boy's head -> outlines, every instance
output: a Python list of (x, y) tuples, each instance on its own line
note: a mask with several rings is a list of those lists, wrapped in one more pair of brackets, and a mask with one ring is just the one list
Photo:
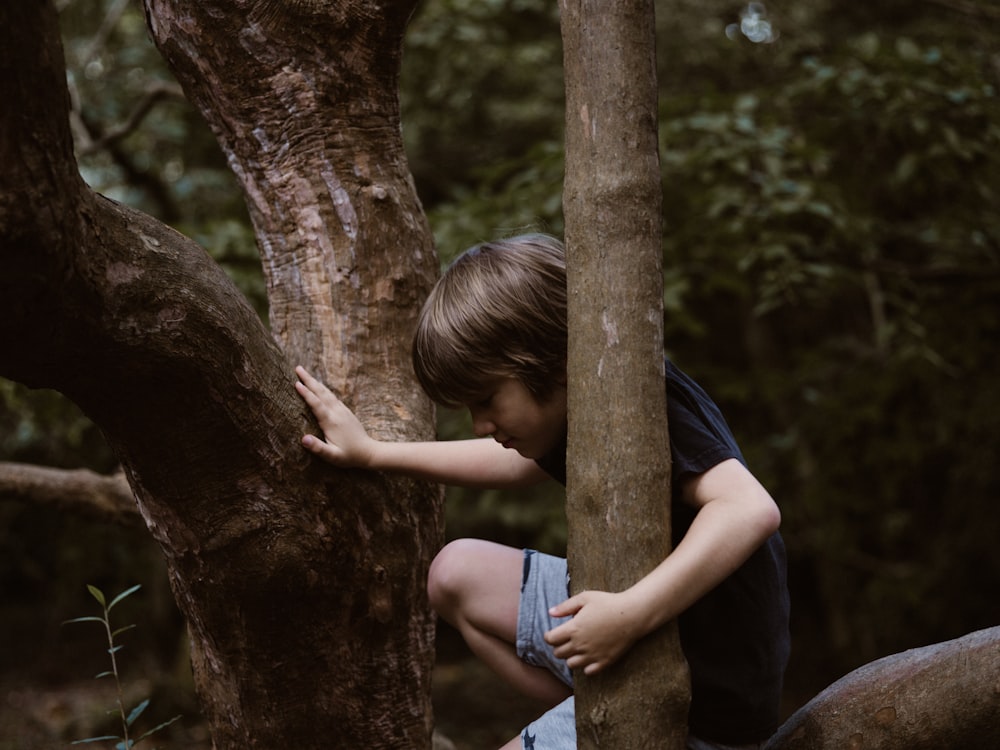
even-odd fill
[(561, 241), (547, 235), (532, 234), (479, 244), (468, 249), (451, 264), (432, 291), (420, 315), (413, 343), (414, 368), (420, 383), (433, 400), (452, 407), (473, 402), (481, 392), (483, 386), (501, 377), (518, 378), (538, 401), (545, 401), (565, 378), (567, 337), (565, 256)]

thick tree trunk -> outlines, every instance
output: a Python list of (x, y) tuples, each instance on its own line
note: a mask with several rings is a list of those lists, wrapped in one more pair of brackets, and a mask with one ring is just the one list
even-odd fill
[[(72, 156), (64, 70), (56, 17), (50, 2), (5, 3), (0, 5), (0, 374), (34, 386), (57, 388), (79, 404), (105, 433), (120, 459), (147, 525), (165, 554), (176, 600), (190, 625), (195, 679), (217, 748), (425, 748), (430, 742), (429, 680), (432, 666), (432, 621), (424, 593), (426, 565), (441, 540), (440, 494), (435, 487), (319, 465), (300, 448), (303, 431), (313, 429), (293, 388), (290, 363), (226, 275), (193, 243), (146, 216), (95, 195), (81, 182)], [(261, 243), (267, 250), (287, 236), (291, 254), (268, 253), (278, 335), (297, 360), (321, 369), (330, 362), (333, 382), (349, 395), (376, 433), (414, 440), (432, 437), (431, 408), (410, 377), (404, 334), (437, 267), (426, 228), (399, 154), (398, 129), (382, 90), (325, 89), (281, 40), (294, 34), (236, 15), (237, 9), (192, 2), (185, 10), (151, 6), (151, 24), (173, 49), (188, 91), (217, 101), (216, 130), (228, 129), (236, 143), (259, 142), (257, 158), (230, 150), (233, 166), (245, 181), (258, 225), (272, 227)], [(298, 17), (298, 36), (322, 41), (328, 50), (354, 39), (352, 59), (372, 62), (377, 48), (363, 45), (398, 43), (382, 53), (396, 62), (404, 15), (380, 17), (373, 5), (346, 7), (338, 39), (314, 19)], [(264, 73), (248, 67), (242, 98), (212, 79), (212, 65), (249, 66), (247, 54), (268, 58), (283, 82), (253, 78)], [(341, 130), (319, 130), (316, 118), (300, 130), (298, 102), (336, 102)], [(365, 78), (364, 86), (391, 85), (393, 76), (385, 72)], [(320, 42), (313, 42), (315, 68), (323, 67)], [(283, 287), (301, 269), (301, 287)], [(225, 61), (236, 45), (250, 51)]]
[[(620, 591), (650, 572), (670, 551), (670, 465), (663, 369), (662, 275), (653, 3), (642, 0), (590, 2), (571, 1), (561, 4), (567, 93), (565, 207), (569, 290), (569, 451), (568, 480), (569, 562), (574, 592), (589, 589)], [(687, 735), (688, 673), (674, 623), (640, 641), (620, 663), (593, 678), (576, 674), (577, 744), (582, 748), (682, 748)]]
[(402, 36), (416, 0), (364, 0), (230, 3), (217, 0), (144, 0), (152, 36), (189, 97), (212, 127), (245, 193), (263, 261), (273, 333), (291, 358), (325, 372), (329, 383), (377, 431), (394, 436), (415, 420), (426, 425), (431, 408), (412, 380), (408, 349), (419, 305), (439, 273), (431, 236), (413, 186), (401, 140), (398, 91)]

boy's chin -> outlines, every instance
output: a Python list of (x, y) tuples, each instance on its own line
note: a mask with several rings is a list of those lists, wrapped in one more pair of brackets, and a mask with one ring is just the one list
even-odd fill
[(537, 460), (541, 458), (545, 455), (545, 451), (539, 451), (538, 447), (524, 446), (518, 444), (510, 446), (510, 449), (515, 450), (518, 454), (527, 459), (533, 460)]

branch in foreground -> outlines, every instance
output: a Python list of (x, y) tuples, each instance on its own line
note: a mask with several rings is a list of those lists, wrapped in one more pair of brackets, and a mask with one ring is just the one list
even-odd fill
[(1000, 630), (1000, 626), (971, 633), (958, 639), (907, 651), (877, 660), (852, 672), (826, 689), (788, 719), (766, 746), (766, 750), (836, 750), (858, 747), (886, 750), (938, 750), (942, 748), (984, 749), (1000, 747), (1000, 694), (996, 677), (1000, 672)]
[(16, 501), (53, 506), (62, 510), (130, 527), (138, 527), (143, 525), (133, 494), (123, 473), (119, 471), (111, 475), (102, 475), (86, 469), (65, 470), (20, 463), (0, 462), (0, 501)]

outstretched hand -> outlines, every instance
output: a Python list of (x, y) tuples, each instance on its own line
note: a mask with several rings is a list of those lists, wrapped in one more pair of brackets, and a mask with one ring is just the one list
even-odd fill
[(624, 594), (598, 591), (585, 591), (549, 609), (549, 614), (554, 617), (572, 616), (572, 619), (547, 632), (543, 638), (553, 647), (554, 655), (565, 660), (571, 669), (582, 668), (585, 674), (593, 674), (613, 664), (625, 653), (642, 634), (630, 613), (631, 608)]
[(324, 440), (309, 434), (302, 437), (302, 444), (306, 449), (332, 464), (342, 467), (364, 467), (370, 465), (376, 441), (369, 436), (358, 419), (325, 385), (300, 366), (295, 371), (300, 380), (295, 385), (297, 391), (313, 412), (324, 434)]

